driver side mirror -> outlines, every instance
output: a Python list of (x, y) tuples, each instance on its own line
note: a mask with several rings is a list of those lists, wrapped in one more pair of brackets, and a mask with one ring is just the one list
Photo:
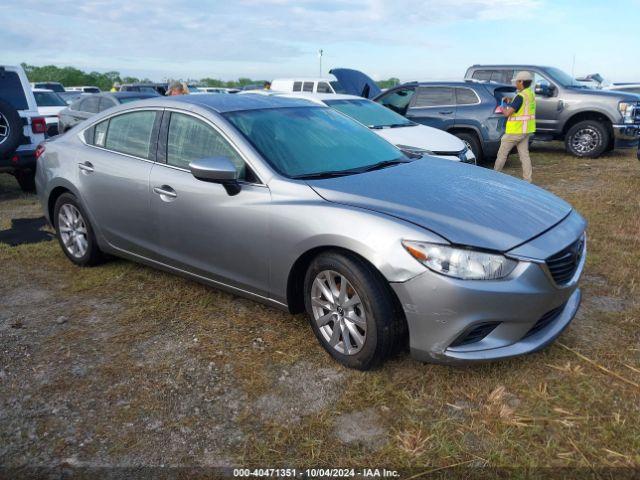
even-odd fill
[(240, 192), (240, 186), (238, 182), (239, 174), (235, 164), (228, 157), (220, 156), (200, 159), (190, 162), (189, 167), (193, 176), (199, 180), (209, 182), (222, 184), (230, 195), (234, 195)]
[(536, 95), (540, 95), (548, 97), (552, 96), (554, 92), (554, 87), (548, 83), (544, 81), (541, 82), (535, 85), (535, 87), (534, 91)]

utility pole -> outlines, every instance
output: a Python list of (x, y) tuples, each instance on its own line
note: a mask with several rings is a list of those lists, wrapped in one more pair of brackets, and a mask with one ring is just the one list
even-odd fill
[(319, 64), (319, 76), (322, 77), (322, 61), (323, 51), (321, 48), (318, 52)]

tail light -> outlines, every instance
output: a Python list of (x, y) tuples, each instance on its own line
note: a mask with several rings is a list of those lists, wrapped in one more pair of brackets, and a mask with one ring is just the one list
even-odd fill
[(495, 114), (501, 114), (503, 113), (503, 109), (501, 105), (497, 105), (494, 111)]
[(42, 156), (45, 151), (45, 147), (43, 144), (39, 144), (36, 149), (34, 154), (37, 161), (41, 156)]
[(44, 117), (33, 117), (32, 120), (31, 126), (32, 128), (32, 132), (36, 134), (43, 134), (45, 133), (47, 129), (46, 124)]

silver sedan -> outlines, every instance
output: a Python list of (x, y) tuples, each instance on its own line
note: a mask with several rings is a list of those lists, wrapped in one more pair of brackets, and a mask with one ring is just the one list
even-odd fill
[(36, 185), (44, 213), (56, 229), (63, 252), (78, 266), (97, 265), (106, 252), (175, 273), (293, 312), (307, 311), (315, 336), (331, 356), (348, 367), (368, 369), (408, 343), (414, 357), (424, 361), (453, 362), (499, 359), (536, 351), (554, 340), (574, 317), (580, 302), (578, 283), (585, 261), (585, 221), (570, 205), (546, 191), (500, 173), (430, 157), (409, 157), (363, 126), (336, 111), (300, 100), (258, 95), (199, 95), (145, 100), (107, 110), (45, 144), (39, 151)]

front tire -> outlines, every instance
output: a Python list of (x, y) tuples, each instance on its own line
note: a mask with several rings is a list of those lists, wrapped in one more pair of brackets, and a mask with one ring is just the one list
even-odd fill
[(75, 264), (83, 267), (96, 265), (102, 262), (104, 256), (98, 247), (92, 227), (84, 210), (75, 196), (69, 193), (63, 193), (57, 200), (54, 209), (53, 221), (59, 243), (66, 256)]
[(360, 370), (367, 370), (379, 364), (393, 352), (403, 338), (404, 331), (402, 314), (395, 307), (392, 291), (382, 276), (363, 260), (354, 255), (332, 252), (328, 252), (320, 255), (313, 260), (307, 271), (304, 283), (305, 305), (313, 331), (325, 350), (336, 360), (344, 366)]
[(565, 139), (565, 145), (567, 152), (577, 157), (592, 158), (598, 157), (604, 153), (610, 143), (610, 133), (606, 126), (602, 123), (595, 120), (587, 120), (576, 123), (568, 130)]

